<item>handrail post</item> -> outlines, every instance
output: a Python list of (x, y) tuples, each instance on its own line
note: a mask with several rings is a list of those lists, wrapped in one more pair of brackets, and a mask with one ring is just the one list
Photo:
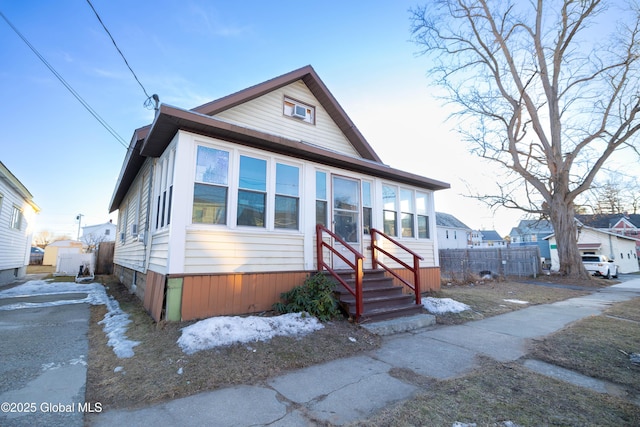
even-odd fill
[(420, 278), (420, 268), (419, 257), (416, 255), (414, 255), (414, 283), (415, 293), (416, 305), (421, 305), (421, 299)]
[(316, 241), (317, 261), (317, 265), (318, 271), (322, 271), (323, 267), (323, 260), (322, 237), (322, 228), (321, 224), (317, 224), (316, 227)]
[(362, 290), (363, 282), (363, 258), (356, 256), (356, 270), (355, 274), (356, 296), (356, 319), (359, 319), (362, 314), (364, 309), (363, 304), (363, 288)]
[(372, 269), (375, 269), (374, 270), (378, 268), (377, 258), (376, 241), (377, 243), (376, 236), (377, 231), (376, 229), (372, 229), (370, 230), (371, 236), (371, 242), (372, 264)]

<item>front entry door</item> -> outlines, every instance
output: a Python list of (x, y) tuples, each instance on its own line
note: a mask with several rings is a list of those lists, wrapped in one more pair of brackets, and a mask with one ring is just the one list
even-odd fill
[[(361, 245), (360, 218), (360, 181), (343, 177), (333, 176), (332, 180), (333, 224), (333, 232), (344, 240), (353, 248), (362, 253)], [(348, 250), (340, 242), (334, 242), (334, 248), (353, 263), (355, 260), (353, 253)], [(339, 256), (333, 255), (332, 265), (334, 269), (343, 269), (350, 268)]]

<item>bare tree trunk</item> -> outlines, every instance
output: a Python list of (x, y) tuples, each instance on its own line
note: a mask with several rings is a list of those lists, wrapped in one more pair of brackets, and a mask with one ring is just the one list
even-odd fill
[(581, 255), (576, 242), (578, 237), (575, 217), (574, 206), (572, 202), (567, 202), (561, 194), (557, 194), (552, 200), (549, 213), (551, 221), (553, 225), (557, 246), (557, 251), (559, 259), (559, 272), (563, 275), (582, 279), (586, 278), (590, 278), (590, 276), (582, 264)]

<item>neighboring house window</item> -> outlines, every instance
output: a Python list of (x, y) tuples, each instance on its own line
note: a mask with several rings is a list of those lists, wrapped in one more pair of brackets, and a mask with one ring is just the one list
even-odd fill
[(194, 191), (192, 223), (220, 224), (227, 224), (228, 185), (229, 165), (229, 152), (217, 149), (202, 146), (198, 146)]
[(366, 235), (370, 234), (370, 231), (372, 227), (372, 206), (371, 187), (371, 183), (367, 181), (362, 181), (362, 193), (363, 215), (363, 224), (364, 234)]
[(277, 163), (276, 166), (276, 187), (275, 204), (274, 227), (288, 229), (299, 229), (299, 168), (293, 166)]
[(428, 195), (425, 193), (416, 192), (416, 211), (418, 231), (418, 238), (429, 239), (430, 237), (428, 210)]
[(326, 227), (327, 225), (327, 215), (328, 211), (327, 206), (328, 206), (327, 197), (327, 174), (324, 172), (316, 171), (316, 224), (320, 224)]
[(19, 207), (15, 206), (13, 206), (12, 214), (11, 219), (10, 225), (12, 229), (20, 230), (22, 222), (22, 211)]
[(111, 235), (110, 234), (110, 229), (106, 229), (104, 234), (107, 236)]
[(383, 185), (383, 229), (384, 233), (390, 236), (397, 236), (397, 211), (396, 188), (388, 185)]
[(445, 230), (445, 233), (446, 239), (449, 239), (449, 231), (447, 230)]
[(301, 102), (292, 98), (286, 97), (285, 96), (283, 104), (283, 115), (311, 124), (315, 124), (315, 107), (309, 105)]
[(266, 160), (254, 158), (246, 156), (240, 156), (240, 165), (237, 214), (237, 225), (242, 226), (246, 226), (265, 227), (266, 201), (266, 178), (267, 164)]

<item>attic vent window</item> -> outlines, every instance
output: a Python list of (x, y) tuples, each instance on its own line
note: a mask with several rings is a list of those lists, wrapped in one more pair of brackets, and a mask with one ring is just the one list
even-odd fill
[(315, 124), (315, 107), (309, 105), (296, 100), (291, 98), (285, 97), (283, 107), (283, 115), (293, 118), (297, 120), (306, 122), (311, 124)]

